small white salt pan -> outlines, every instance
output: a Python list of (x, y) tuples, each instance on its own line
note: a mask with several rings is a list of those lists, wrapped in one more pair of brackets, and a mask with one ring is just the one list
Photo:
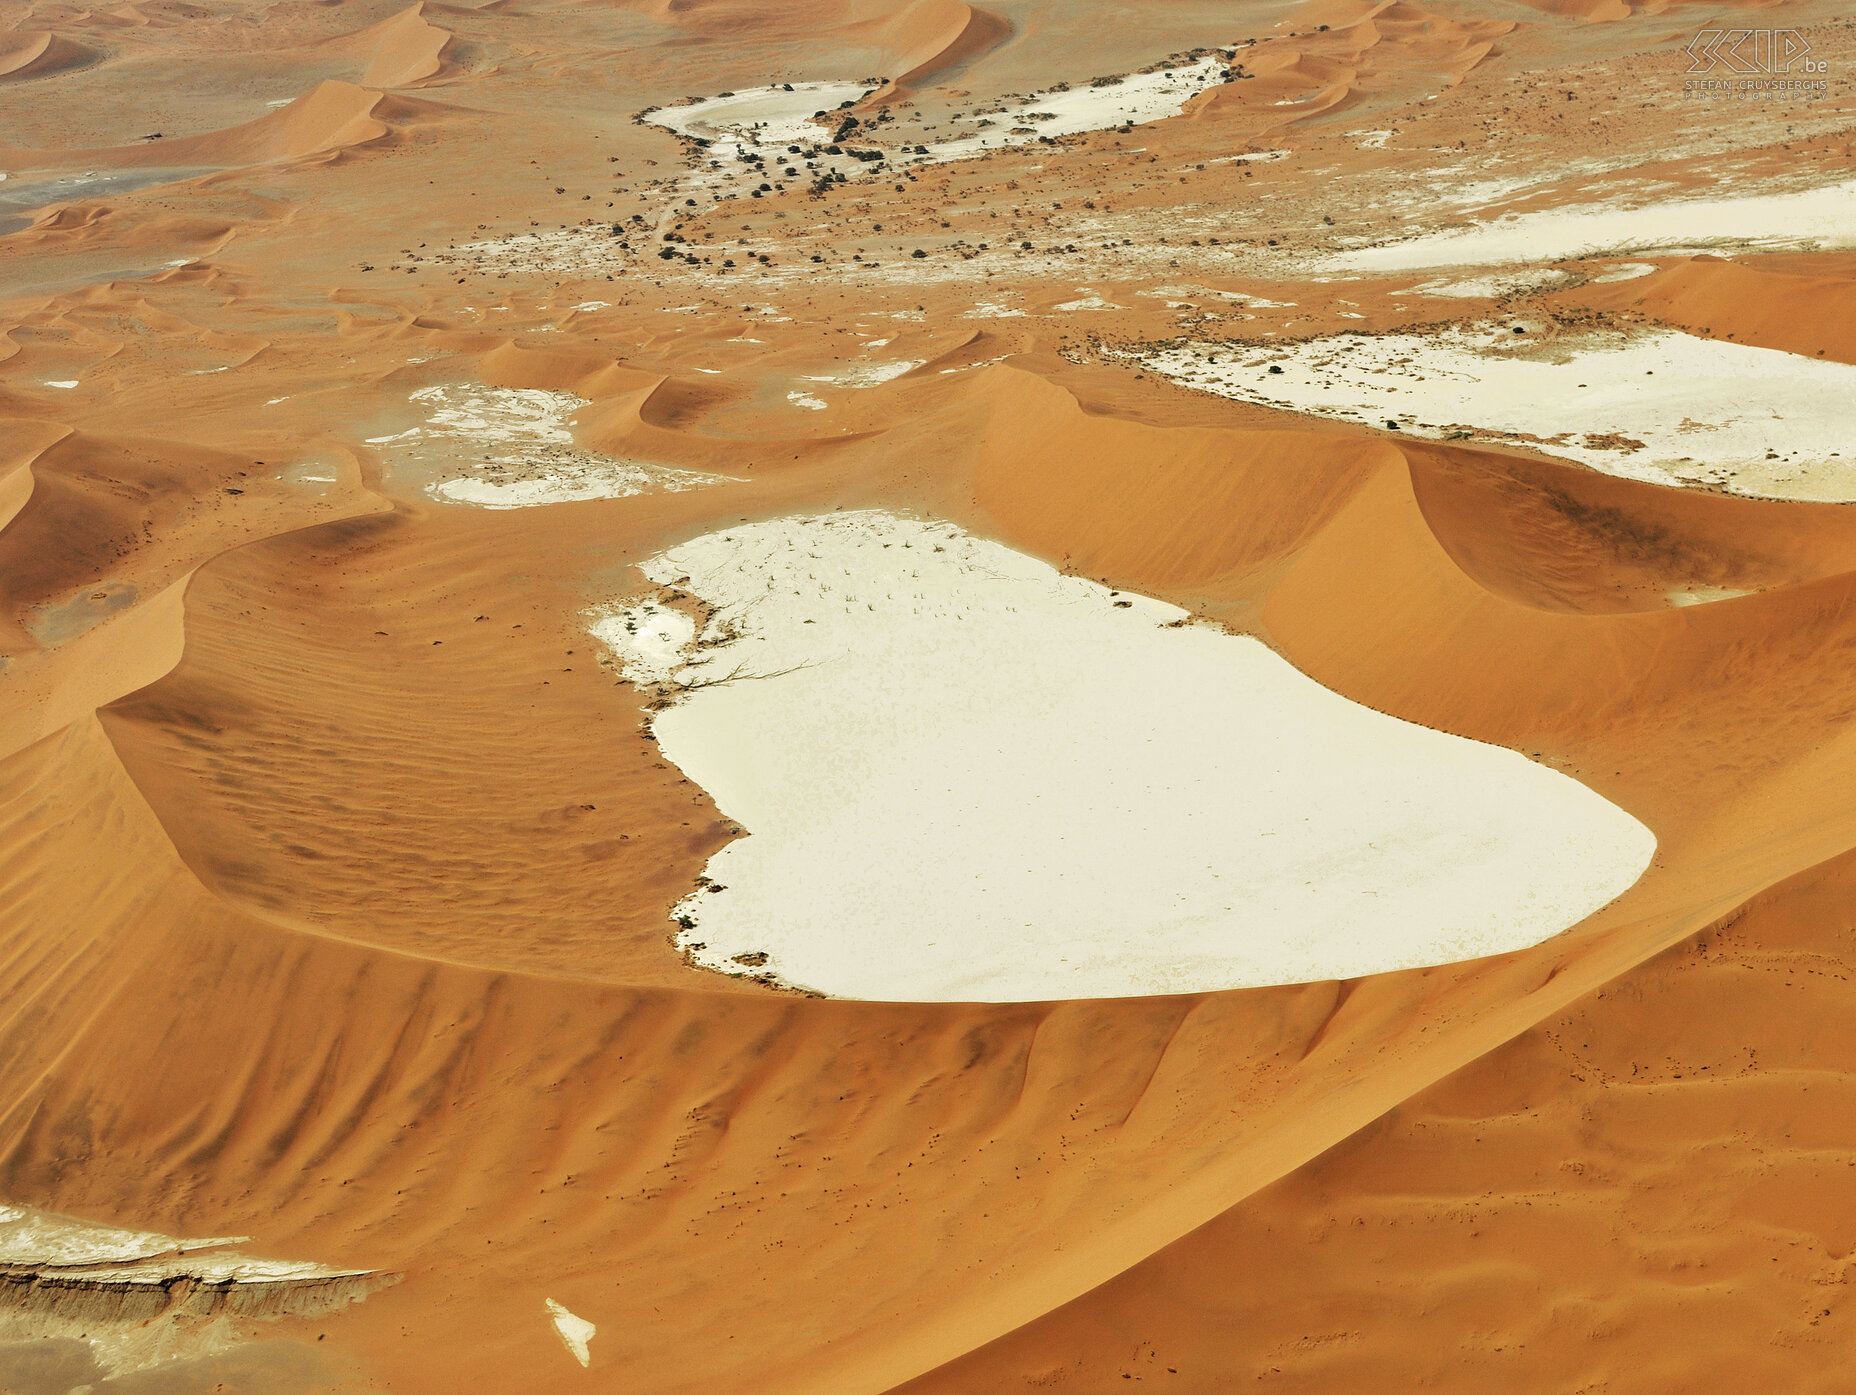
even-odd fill
[(0, 1206), (0, 1265), (27, 1267), (63, 1267), (128, 1264), (141, 1260), (239, 1244), (251, 1238), (244, 1236), (187, 1239), (98, 1224), (33, 1209)]
[[(1190, 624), (1178, 608), (1059, 574), (1044, 563), (952, 528), (873, 512), (771, 520), (698, 537), (646, 562), (645, 573), (718, 607), (671, 682), (690, 691), (654, 719), (664, 752), (749, 832), (709, 860), (710, 887), (682, 902), (680, 943), (700, 964), (862, 999), (1007, 1001), (1194, 991), (1359, 975), (1522, 948), (1574, 924), (1628, 887), (1648, 862), (1655, 840), (1642, 825), (1578, 783), (1508, 751), (1403, 723), (1327, 692), (1257, 641)], [(647, 642), (624, 631), (620, 654), (661, 674), (669, 629)]]
[(866, 388), (880, 385), (900, 377), (921, 366), (922, 360), (905, 360), (886, 363), (863, 365), (849, 369), (823, 381), (831, 381), (848, 388)]
[(596, 1325), (574, 1314), (551, 1297), (544, 1301), (553, 1324), (569, 1351), (583, 1368), (590, 1366), (589, 1344), (597, 1331)]
[(1540, 344), (1499, 325), (1432, 335), (1338, 336), (1267, 348), (1187, 345), (1140, 357), (1142, 365), (1175, 381), (1225, 396), (1398, 428), (1425, 436), (1502, 435), (1610, 473), (1662, 484), (1709, 483), (1756, 494), (1819, 499), (1856, 499), (1856, 453), (1851, 453), (1849, 404), (1856, 399), (1856, 366), (1669, 331), (1591, 335), (1572, 342)]
[(412, 393), (410, 400), (432, 405), (427, 429), (454, 435), (469, 435), (490, 441), (532, 441), (567, 444), (573, 441), (569, 424), (572, 414), (588, 403), (574, 394), (534, 389), (514, 389), (435, 385)]
[(1806, 191), (1710, 199), (1671, 199), (1638, 208), (1592, 205), (1551, 209), (1421, 236), (1407, 241), (1344, 252), (1317, 261), (1312, 269), (1323, 272), (1380, 273), (1442, 266), (1532, 263), (1658, 248), (1705, 248), (1742, 244), (1770, 247), (1842, 248), (1856, 245), (1856, 180)]
[[(874, 387), (894, 380), (922, 366), (922, 360), (906, 360), (886, 363), (857, 364), (845, 368), (835, 373), (808, 375), (802, 381), (827, 384), (841, 388), (860, 389)], [(801, 393), (789, 393), (789, 399), (797, 405), (810, 406), (816, 401)], [(888, 340), (872, 341), (876, 345), (888, 344)]]
[[(814, 82), (758, 88), (648, 112), (644, 120), (709, 143), (697, 151), (679, 186), (755, 196), (764, 182), (775, 192), (789, 184), (834, 174), (856, 179), (874, 172), (849, 151), (834, 157), (827, 152), (839, 106), (854, 103), (871, 89), (864, 83)], [(955, 124), (971, 126), (971, 133), (931, 142), (925, 140), (895, 148), (876, 142), (884, 157), (878, 168), (968, 159), (999, 148), (1126, 125), (1143, 124), (1177, 115), (1192, 98), (1227, 79), (1223, 61), (1209, 56), (1171, 67), (1035, 94), (1001, 110), (954, 118)], [(871, 149), (872, 131), (865, 129), (847, 138), (852, 148)], [(771, 166), (748, 163), (771, 155)], [(825, 123), (813, 118), (821, 111), (828, 114)]]
[(362, 1275), (369, 1271), (339, 1270), (308, 1262), (256, 1258), (225, 1249), (246, 1242), (251, 1237), (182, 1238), (94, 1223), (31, 1208), (0, 1207), (0, 1268), (51, 1271), (75, 1282), (93, 1276), (117, 1283), (163, 1284), (182, 1274), (206, 1281), (256, 1283)]
[(44, 385), (55, 389), (75, 389), (80, 385), (78, 380), (47, 380)]
[(450, 502), (492, 509), (512, 509), (602, 499), (622, 498), (653, 491), (674, 492), (718, 482), (719, 478), (631, 462), (612, 461), (571, 468), (559, 464), (531, 478), (504, 481), (477, 479), (446, 480), (432, 485), (430, 493)]
[(1592, 278), (1594, 283), (1605, 284), (1627, 281), (1654, 273), (1658, 268), (1652, 263), (1625, 263), (1614, 267)]
[[(691, 137), (725, 141), (751, 131), (759, 142), (768, 144), (820, 139), (823, 130), (811, 120), (815, 112), (836, 110), (843, 102), (854, 102), (869, 90), (862, 82), (824, 81), (769, 86), (704, 99), (694, 103), (662, 108), (648, 114), (645, 120)], [(711, 157), (719, 157), (712, 147)], [(734, 146), (725, 147), (732, 154)]]
[(437, 466), (448, 473), (462, 466), (469, 474), (432, 481), (426, 491), (437, 499), (491, 509), (508, 509), (629, 496), (650, 491), (676, 492), (720, 482), (718, 477), (631, 460), (615, 459), (575, 446), (570, 421), (587, 400), (568, 392), (436, 384), (412, 393), (411, 399), (432, 411), (425, 425), (367, 441), (371, 445), (394, 445), (407, 459)]
[(978, 133), (929, 145), (927, 159), (938, 161), (967, 158), (995, 148), (1128, 125), (1141, 125), (1175, 116), (1195, 97), (1226, 80), (1227, 67), (1220, 58), (1209, 56), (1168, 69), (1128, 75), (1099, 86), (1092, 83), (1034, 95), (1023, 104), (986, 117), (997, 125)]
[(1508, 274), (1428, 282), (1412, 288), (1407, 293), (1443, 298), (1494, 298), (1532, 293), (1562, 284), (1572, 279), (1570, 273), (1552, 269), (1545, 269)]
[[(659, 109), (646, 115), (645, 120), (710, 144), (699, 152), (695, 169), (679, 184), (704, 188), (723, 187), (744, 179), (743, 189), (762, 183), (760, 173), (750, 174), (742, 159), (767, 151), (779, 159), (776, 169), (785, 169), (786, 147), (797, 143), (812, 149), (829, 142), (828, 129), (812, 120), (817, 111), (835, 112), (843, 103), (854, 102), (869, 90), (864, 84), (851, 82), (809, 82), (759, 88), (701, 100), (696, 103)], [(834, 168), (855, 161), (827, 161), (825, 168)]]
[(1667, 603), (1675, 608), (1714, 603), (1725, 600), (1737, 599), (1755, 593), (1744, 589), (1715, 587), (1698, 587), (1685, 590), (1672, 590), (1666, 594)]
[[(313, 1310), (355, 1301), (384, 1280), (369, 1271), (333, 1268), (315, 1263), (255, 1258), (224, 1247), (245, 1242), (246, 1237), (185, 1238), (95, 1223), (26, 1207), (0, 1206), (0, 1271), (20, 1285), (50, 1284), (51, 1291), (89, 1288), (128, 1299), (119, 1315), (66, 1311), (63, 1305), (15, 1301), (0, 1309), (0, 1387), (25, 1389), (5, 1379), (20, 1374), (8, 1357), (49, 1340), (72, 1344), (100, 1368), (98, 1387), (127, 1388), (134, 1374), (184, 1361), (197, 1361), (230, 1351), (252, 1334), (226, 1316), (206, 1317), (187, 1297), (197, 1284), (262, 1294), (251, 1313), (261, 1316), (267, 1303), (308, 1289)], [(65, 1390), (70, 1381), (43, 1388)]]

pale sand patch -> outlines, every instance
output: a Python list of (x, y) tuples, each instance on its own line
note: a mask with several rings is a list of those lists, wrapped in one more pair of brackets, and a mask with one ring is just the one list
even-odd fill
[(1653, 263), (1621, 263), (1592, 278), (1594, 284), (1606, 284), (1627, 281), (1654, 273), (1659, 268)]
[(622, 658), (622, 677), (639, 686), (669, 684), (688, 661), (689, 651), (696, 639), (695, 623), (687, 612), (650, 599), (592, 612), (591, 632)]
[(866, 388), (880, 385), (900, 377), (921, 366), (924, 360), (902, 360), (897, 361), (858, 366), (819, 381), (831, 381), (842, 387), (853, 388)]
[(1572, 279), (1570, 273), (1552, 269), (1539, 269), (1512, 273), (1427, 282), (1400, 293), (1443, 298), (1479, 298), (1494, 299), (1506, 296), (1529, 294), (1563, 284)]
[[(686, 693), (654, 719), (664, 752), (749, 832), (709, 860), (706, 887), (682, 903), (680, 944), (701, 964), (858, 999), (1005, 1001), (1183, 992), (1354, 976), (1523, 948), (1574, 924), (1631, 885), (1655, 850), (1649, 830), (1590, 790), (1515, 753), (1402, 722), (1329, 693), (1257, 641), (1191, 624), (1177, 607), (1061, 575), (1045, 563), (944, 525), (869, 512), (771, 520), (708, 534), (652, 558), (642, 570), (716, 607), (669, 680)], [(665, 675), (662, 631), (637, 603), (631, 632), (605, 611), (594, 628), (640, 676)]]
[(710, 97), (692, 103), (661, 108), (649, 112), (644, 119), (687, 136), (721, 142), (729, 154), (735, 153), (727, 141), (751, 130), (760, 142), (769, 143), (819, 139), (822, 129), (811, 122), (815, 112), (836, 110), (843, 102), (858, 100), (868, 89), (864, 83), (851, 81), (819, 81), (775, 85)]
[(229, 1246), (247, 1242), (251, 1237), (239, 1236), (187, 1239), (96, 1224), (30, 1208), (0, 1206), (0, 1266), (59, 1267), (131, 1264), (139, 1260)]
[(1715, 603), (1754, 594), (1752, 590), (1707, 586), (1702, 586), (1683, 590), (1672, 590), (1666, 593), (1667, 603), (1674, 608)]
[(990, 123), (973, 134), (928, 144), (924, 160), (943, 161), (973, 157), (992, 149), (1128, 125), (1140, 125), (1177, 116), (1191, 99), (1227, 80), (1227, 66), (1221, 58), (1211, 55), (1170, 68), (1104, 79), (1019, 99), (1016, 107), (997, 106), (958, 120), (962, 124)]
[[(884, 363), (853, 364), (834, 373), (805, 375), (801, 381), (831, 385), (840, 388), (858, 389), (874, 387), (894, 380), (922, 366), (923, 360), (903, 360)], [(811, 405), (816, 399), (806, 399), (803, 392), (788, 394), (788, 399), (798, 405)], [(872, 347), (880, 346), (890, 341), (882, 340), (872, 342)]]
[(1509, 216), (1490, 222), (1424, 235), (1398, 243), (1343, 252), (1315, 261), (1313, 271), (1373, 274), (1442, 266), (1531, 263), (1650, 249), (1707, 249), (1728, 245), (1839, 248), (1856, 245), (1856, 180), (1810, 190), (1710, 199), (1669, 199), (1645, 206), (1584, 205)]
[[(819, 111), (832, 112), (864, 95), (868, 88), (861, 82), (830, 81), (774, 85), (645, 112), (643, 119), (707, 144), (693, 153), (691, 170), (674, 185), (676, 198), (690, 189), (747, 193), (764, 181), (784, 187), (783, 169), (794, 168), (794, 181), (814, 179), (826, 170), (853, 173), (862, 168), (853, 157), (825, 158), (817, 150), (830, 142), (829, 128), (812, 119)], [(788, 164), (792, 144), (815, 152), (812, 165)], [(750, 162), (772, 155), (774, 166), (763, 170)]]
[(1763, 496), (1856, 500), (1856, 456), (1848, 430), (1851, 402), (1856, 400), (1856, 366), (1670, 331), (1592, 334), (1574, 341), (1542, 342), (1504, 326), (1484, 326), (1429, 335), (1336, 336), (1280, 346), (1184, 345), (1135, 358), (1142, 366), (1177, 382), (1228, 397), (1380, 425), (1435, 438), (1477, 437), (1518, 441), (1609, 473), (1661, 484), (1703, 483)]
[(410, 399), (432, 410), (426, 424), (366, 443), (393, 447), (398, 466), (440, 476), (425, 483), (425, 492), (436, 499), (491, 509), (510, 509), (633, 495), (650, 491), (675, 492), (721, 482), (721, 477), (606, 456), (577, 447), (571, 429), (572, 417), (587, 401), (572, 393), (534, 389), (507, 389), (467, 384), (431, 386), (412, 393)]
[(583, 1368), (590, 1366), (589, 1342), (597, 1333), (596, 1325), (574, 1314), (552, 1298), (547, 1298), (545, 1303), (553, 1324), (570, 1352)]
[(971, 113), (957, 113), (948, 120), (960, 133), (934, 140), (899, 123), (856, 125), (839, 143), (834, 134), (844, 114), (839, 111), (869, 91), (869, 83), (844, 81), (783, 84), (729, 93), (686, 104), (648, 110), (641, 118), (702, 143), (691, 151), (689, 171), (676, 183), (673, 200), (688, 191), (705, 191), (712, 197), (759, 197), (826, 178), (859, 180), (892, 168), (975, 158), (994, 150), (1098, 130), (1143, 124), (1177, 115), (1191, 99), (1229, 78), (1224, 61), (1212, 55), (1141, 72), (1101, 78), (1083, 86), (1061, 86), (1044, 92), (1001, 99)]
[(672, 492), (716, 482), (716, 478), (628, 462), (606, 462), (594, 457), (591, 462), (576, 466), (556, 462), (532, 478), (505, 480), (465, 479), (442, 481), (428, 491), (446, 501), (498, 510), (541, 506), (597, 499), (621, 498), (656, 490)]
[(227, 1248), (250, 1237), (182, 1238), (94, 1223), (32, 1208), (0, 1206), (0, 1269), (15, 1300), (0, 1316), (0, 1345), (58, 1340), (84, 1342), (98, 1367), (112, 1377), (221, 1354), (249, 1338), (231, 1318), (264, 1319), (333, 1311), (360, 1299), (392, 1278), (366, 1270), (339, 1269), (316, 1263), (255, 1258)]

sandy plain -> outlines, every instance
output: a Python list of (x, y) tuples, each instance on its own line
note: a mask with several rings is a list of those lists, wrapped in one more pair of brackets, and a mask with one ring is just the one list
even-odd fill
[[(1355, 336), (1394, 350), (1520, 322), (1549, 362), (1615, 341), (1791, 355), (1814, 383), (1856, 366), (1856, 261), (1847, 247), (1852, 19), (1824, 0), (1757, 8), (1602, 0), (1138, 4), (851, 0), (452, 4), (21, 0), (0, 15), (0, 1226), (64, 1241), (0, 1250), (0, 1387), (26, 1392), (878, 1391), (1499, 1389), (1521, 1391), (1847, 1388), (1856, 1138), (1850, 1119), (1856, 528), (1833, 474), (1856, 447), (1844, 398), (1788, 398), (1785, 443), (1674, 484), (1597, 471), (1549, 438), (1623, 424), (1478, 418), (1430, 436), (1173, 382), (1157, 365), (1181, 351), (1294, 364)], [(705, 967), (672, 918), (719, 858), (755, 839), (653, 734), (694, 707), (631, 678), (588, 615), (698, 616), (701, 596), (651, 568), (695, 539), (842, 513), (927, 520), (1272, 657), (1336, 701), (1528, 764), (1654, 836), (1646, 868), (1594, 911), (1506, 953), (1222, 991), (1004, 1001), (803, 996), (773, 974)], [(1794, 30), (1825, 81), (1728, 102), (1683, 86), (1698, 31)], [(663, 116), (787, 85), (840, 98), (764, 132)], [(233, 1297), (241, 1263), (342, 1284)], [(157, 1305), (121, 1265), (164, 1264)]]

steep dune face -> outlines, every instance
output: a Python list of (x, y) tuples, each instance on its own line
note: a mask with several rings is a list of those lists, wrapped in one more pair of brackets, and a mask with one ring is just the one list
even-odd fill
[[(193, 868), (211, 886), (266, 917), (440, 959), (598, 978), (661, 981), (680, 970), (666, 946), (667, 908), (728, 834), (712, 803), (665, 763), (642, 729), (635, 701), (616, 693), (590, 639), (561, 633), (549, 612), (562, 602), (545, 580), (520, 589), (489, 581), (522, 552), (506, 525), (433, 527), (400, 516), (319, 530), (229, 556), (200, 574), (190, 589), (187, 656), (174, 677), (106, 711), (107, 729)], [(524, 531), (535, 548), (554, 542), (546, 528)], [(485, 581), (460, 585), (475, 570)]]
[(386, 135), (391, 127), (374, 115), (384, 99), (378, 91), (331, 79), (282, 108), (228, 129), (155, 143), (55, 153), (0, 145), (0, 160), (30, 168), (86, 166), (213, 168), (237, 167), (283, 161), (368, 143)]
[(899, 70), (884, 95), (890, 99), (906, 96), (934, 82), (952, 78), (961, 67), (1009, 39), (1013, 24), (1001, 14), (956, 0), (919, 0), (903, 9), (869, 24), (869, 40), (899, 55), (894, 65)]
[[(470, 1377), (512, 1382), (564, 1359), (542, 1305), (551, 1296), (617, 1338), (603, 1355), (648, 1368), (651, 1389), (694, 1389), (748, 1378), (764, 1389), (876, 1389), (1005, 1329), (1146, 1250), (1241, 1169), (1281, 1170), (1308, 1135), (1338, 1126), (1330, 1074), (1344, 1058), (1384, 1053), (1390, 1021), (1428, 1019), (1414, 978), (1360, 1000), (1321, 986), (1199, 999), (995, 1008), (800, 1003), (681, 990), (618, 989), (464, 970), (279, 931), (227, 909), (194, 885), (94, 727), (77, 727), (12, 763), (15, 790), (62, 814), (58, 842), (10, 843), (14, 879), (9, 1001), (24, 1008), (9, 1025), (4, 1185), (79, 1215), (187, 1231), (200, 1216), (337, 1265), (407, 1270), (407, 1281), (343, 1315), (341, 1331), (397, 1390), (447, 1389)], [(1169, 1205), (1126, 1212), (1128, 1183), (1159, 1165)], [(50, 870), (75, 867), (82, 846), (98, 870), (76, 900)], [(948, 1228), (944, 1217), (976, 1205), (992, 1224)], [(1287, 1131), (1255, 1133), (1272, 1114)]]
[(1245, 60), (1245, 71), (1256, 80), (1219, 88), (1196, 107), (1206, 120), (1262, 118), (1267, 127), (1356, 107), (1372, 110), (1395, 98), (1408, 97), (1415, 86), (1455, 85), (1491, 54), (1496, 44), (1515, 27), (1500, 19), (1465, 19), (1435, 12), (1406, 0), (1382, 0), (1372, 3), (1298, 5), (1289, 42)]
[(75, 43), (53, 31), (16, 30), (10, 34), (0, 35), (0, 82), (15, 81), (47, 76), (91, 61), (95, 55), (83, 45)]
[(1397, 451), (1370, 439), (1309, 432), (1150, 426), (1110, 410), (1092, 410), (1054, 383), (1008, 366), (986, 370), (983, 423), (972, 439), (974, 501), (1004, 534), (1086, 576), (1111, 576), (1132, 586), (1231, 598), (1249, 574), (1290, 555), (1318, 531), (1373, 473), (1403, 463)]
[(1427, 523), (1452, 559), (1486, 589), (1536, 609), (1590, 613), (1653, 610), (1721, 601), (1845, 574), (1856, 564), (1856, 539), (1843, 506), (1798, 503), (1781, 508), (1729, 496), (1685, 490), (1651, 490), (1619, 484), (1614, 477), (1555, 463), (1479, 454), (1469, 458), (1448, 447), (1408, 447), (1414, 491)]
[[(1815, 197), (1850, 180), (1841, 102), (1745, 105), (1711, 127), (1679, 91), (1678, 16), (1611, 23), (1388, 3), (1083, 5), (656, 0), (590, 5), (47, 8), (34, 0), (1, 50), (0, 222), (0, 1213), (28, 1207), (159, 1237), (244, 1237), (237, 1255), (297, 1257), (367, 1289), (364, 1303), (237, 1306), (190, 1252), (166, 1312), (195, 1350), (146, 1349), (150, 1388), (524, 1392), (572, 1382), (622, 1392), (1090, 1389), (1146, 1378), (1179, 1386), (1692, 1389), (1698, 1369), (1747, 1387), (1842, 1388), (1851, 1140), (1846, 1124), (1856, 533), (1847, 508), (1718, 495), (1593, 474), (1520, 443), (1435, 440), (1189, 392), (1142, 369), (1154, 346), (1218, 339), (1262, 358), (1303, 337), (1388, 337), (1473, 319), (1629, 334), (1662, 321), (1698, 335), (1848, 363), (1840, 254), (1568, 259), (1549, 277), (1438, 290), (1431, 272), (1335, 266), (1503, 216), (1648, 202), (1732, 174), (1737, 196)], [(627, 680), (587, 627), (627, 597), (708, 626), (697, 576), (643, 570), (710, 540), (866, 513), (960, 535), (1124, 616), (1140, 603), (1328, 692), (1613, 804), (1656, 838), (1642, 879), (1579, 924), (1515, 953), (1237, 991), (1041, 1002), (860, 1001), (802, 996), (750, 963), (713, 973), (673, 917), (743, 830), (655, 739), (673, 685)], [(711, 179), (713, 149), (635, 117), (687, 97), (781, 92), (848, 86), (862, 156), (814, 157), (810, 129)], [(109, 1296), (36, 1258), (0, 1299), (0, 1382), (102, 1386), (83, 1328), (16, 1328)], [(531, 437), (589, 470), (648, 472), (651, 488), (452, 501), (435, 481), (498, 484), (510, 447), (484, 403), (534, 407)], [(1819, 0), (1794, 15), (1831, 62), (1856, 58)], [(983, 709), (1001, 689), (939, 675), (948, 703)], [(1123, 684), (1129, 710), (1158, 711), (1145, 664)], [(1085, 636), (1063, 659), (1100, 670), (1111, 646)], [(869, 698), (857, 719), (892, 728), (906, 704)]]
[(1848, 1034), (1851, 864), (1847, 855), (1785, 882), (1694, 942), (1665, 953), (1413, 1099), (1339, 1147), (1079, 1302), (905, 1388), (911, 1392), (1034, 1389), (1119, 1390), (1130, 1376), (1199, 1392), (1259, 1381), (1297, 1392), (1351, 1391), (1374, 1381), (1452, 1391), (1592, 1387), (1641, 1392), (1686, 1389), (1700, 1361), (1727, 1383), (1829, 1391), (1841, 1380), (1825, 1364), (1849, 1342), (1853, 1315), (1846, 1297), (1853, 1179), (1848, 1105), (1856, 1046)]
[(125, 152), (121, 162), (182, 162), (230, 166), (289, 159), (373, 140), (385, 134), (388, 127), (372, 115), (380, 100), (379, 94), (359, 85), (328, 81), (282, 109), (230, 130), (163, 145), (158, 151), (150, 150), (138, 160)]
[[(1688, 824), (1699, 811), (1692, 782), (1777, 775), (1839, 728), (1846, 706), (1819, 663), (1838, 663), (1849, 638), (1851, 577), (1845, 573), (1715, 604), (1622, 614), (1576, 616), (1524, 607), (1476, 586), (1433, 540), (1407, 481), (1385, 474), (1299, 555), (1266, 605), (1265, 619), (1277, 641), (1315, 676), (1404, 715), (1534, 749), (1579, 750), (1578, 765), (1600, 790), (1632, 787), (1634, 807), (1650, 807)], [(1396, 653), (1372, 641), (1386, 631), (1411, 637)], [(1762, 816), (1787, 818), (1776, 806), (1764, 806)], [(1747, 845), (1760, 841), (1749, 826)]]
[(21, 512), (33, 491), (32, 461), (69, 432), (69, 428), (54, 422), (21, 417), (8, 419), (5, 424), (7, 455), (0, 467), (0, 532)]
[(1758, 268), (1702, 255), (1667, 266), (1656, 275), (1605, 288), (1591, 287), (1581, 296), (1587, 303), (1630, 307), (1695, 333), (1718, 336), (1790, 353), (1845, 362), (1856, 362), (1856, 281), (1844, 258), (1826, 258), (1828, 275), (1797, 269)]
[[(201, 496), (228, 489), (249, 463), (227, 453), (180, 450), (161, 442), (93, 439), (71, 432), (39, 452), (29, 466), (31, 490), (0, 537), (4, 566), (5, 607), (13, 652), (33, 645), (35, 629), (57, 640), (109, 615), (109, 594), (127, 586), (153, 593), (168, 584), (200, 554), (184, 548), (175, 519)], [(104, 588), (105, 594), (90, 605), (88, 589)], [(211, 551), (211, 542), (193, 546)]]
[(415, 4), (400, 14), (353, 37), (357, 48), (365, 38), (371, 51), (370, 63), (360, 80), (361, 87), (379, 89), (408, 87), (426, 83), (443, 72), (445, 52), (455, 43), (454, 35), (425, 17), (423, 4)]

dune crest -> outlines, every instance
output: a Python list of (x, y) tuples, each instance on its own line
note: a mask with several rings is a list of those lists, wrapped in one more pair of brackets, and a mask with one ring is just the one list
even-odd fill
[(17, 30), (0, 36), (0, 81), (20, 81), (52, 75), (91, 62), (96, 55), (86, 47), (50, 30)]
[(389, 19), (359, 32), (346, 42), (370, 54), (370, 64), (359, 80), (361, 87), (375, 89), (403, 88), (424, 85), (445, 73), (445, 52), (455, 44), (455, 35), (427, 19), (423, 2), (414, 4)]
[[(881, 92), (881, 100), (900, 98), (954, 75), (962, 67), (1011, 39), (1013, 24), (1007, 17), (961, 0), (912, 0), (909, 5), (889, 15), (859, 22), (839, 32), (847, 39), (895, 53), (891, 66), (898, 71)], [(863, 99), (868, 105), (879, 102), (878, 95)]]

